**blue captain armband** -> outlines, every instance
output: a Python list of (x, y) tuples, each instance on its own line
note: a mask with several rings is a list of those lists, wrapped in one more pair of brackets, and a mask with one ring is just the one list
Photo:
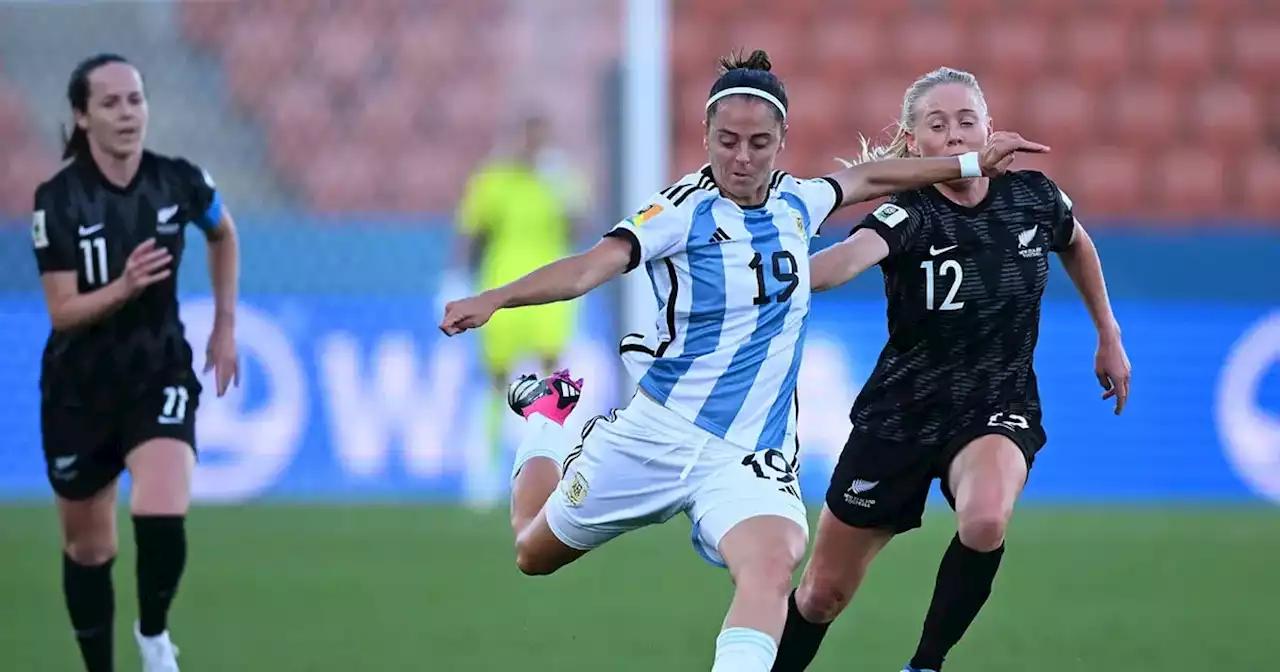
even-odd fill
[(213, 232), (219, 228), (222, 217), (223, 209), (223, 204), (219, 191), (214, 191), (210, 205), (195, 223), (201, 229), (207, 233)]

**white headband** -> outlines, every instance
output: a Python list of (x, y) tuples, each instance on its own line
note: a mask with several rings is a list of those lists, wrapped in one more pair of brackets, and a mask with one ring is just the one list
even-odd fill
[(764, 90), (752, 87), (733, 87), (722, 90), (710, 97), (706, 105), (706, 109), (709, 109), (714, 103), (723, 98), (732, 95), (744, 94), (759, 97), (774, 105), (781, 113), (785, 120), (787, 113), (786, 108), (778, 98)]

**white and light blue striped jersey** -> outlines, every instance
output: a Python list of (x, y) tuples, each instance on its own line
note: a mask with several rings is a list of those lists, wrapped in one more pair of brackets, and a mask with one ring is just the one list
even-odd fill
[(810, 303), (809, 245), (819, 226), (842, 200), (839, 184), (828, 178), (799, 180), (779, 170), (773, 173), (766, 201), (757, 208), (743, 208), (719, 194), (708, 165), (652, 197), (638, 214), (621, 222), (608, 234), (633, 241), (631, 270), (643, 264), (651, 280), (659, 306), (655, 336), (628, 335), (619, 346), (628, 369), (650, 397), (714, 435), (750, 449), (780, 448), (794, 421), (793, 405)]

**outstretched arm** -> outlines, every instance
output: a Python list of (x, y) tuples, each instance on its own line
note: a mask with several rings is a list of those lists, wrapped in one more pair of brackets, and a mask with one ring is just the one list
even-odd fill
[(614, 237), (606, 237), (584, 253), (564, 258), (539, 268), (508, 284), (485, 292), (499, 308), (509, 308), (550, 303), (575, 299), (623, 273), (627, 269), (632, 253), (631, 246), (627, 241)]
[(843, 241), (821, 251), (810, 258), (811, 291), (821, 292), (843, 285), (888, 256), (890, 252), (889, 246), (881, 235), (870, 229), (859, 229)]
[(1047, 146), (1025, 140), (1015, 132), (995, 132), (982, 150), (953, 157), (884, 159), (853, 165), (829, 176), (840, 184), (844, 196), (840, 206), (864, 202), (895, 193), (917, 189), (936, 183), (974, 177), (999, 175), (1007, 170), (1016, 152), (1043, 153), (1050, 151)]

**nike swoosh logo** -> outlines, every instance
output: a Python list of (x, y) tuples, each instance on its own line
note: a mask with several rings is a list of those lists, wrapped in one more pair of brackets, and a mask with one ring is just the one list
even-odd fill
[(159, 224), (163, 224), (168, 223), (171, 218), (176, 214), (179, 208), (176, 204), (162, 209), (157, 212), (157, 219)]
[(939, 255), (957, 248), (959, 244), (953, 245), (942, 248), (936, 248), (931, 246), (929, 250), (931, 256), (937, 256)]
[(77, 229), (80, 236), (87, 236), (92, 234), (100, 230), (104, 227), (104, 223), (100, 223), (93, 226), (87, 227), (81, 226)]

